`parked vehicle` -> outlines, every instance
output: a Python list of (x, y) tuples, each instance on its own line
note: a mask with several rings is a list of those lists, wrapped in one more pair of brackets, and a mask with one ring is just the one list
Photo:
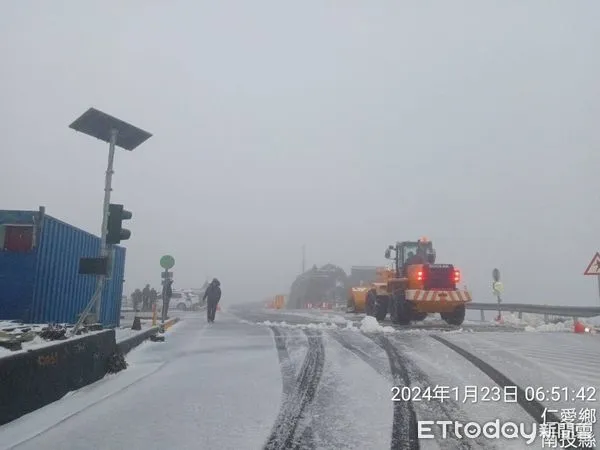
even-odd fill
[[(195, 310), (199, 309), (201, 302), (201, 297), (197, 294), (189, 290), (174, 290), (170, 302), (169, 308), (172, 310), (186, 311)], [(162, 307), (162, 299), (159, 306)]]

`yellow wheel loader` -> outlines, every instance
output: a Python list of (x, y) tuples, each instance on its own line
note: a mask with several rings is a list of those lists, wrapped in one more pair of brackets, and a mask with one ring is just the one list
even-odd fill
[(418, 241), (397, 242), (386, 249), (385, 258), (393, 260), (393, 267), (378, 269), (377, 280), (368, 285), (351, 288), (348, 303), (353, 306), (354, 312), (364, 312), (382, 322), (389, 312), (392, 322), (406, 326), (412, 321), (422, 321), (430, 313), (440, 313), (443, 320), (452, 325), (461, 325), (465, 317), (465, 304), (472, 300), (469, 291), (460, 289), (456, 286), (460, 281), (460, 271), (451, 264), (435, 264), (436, 253), (430, 240), (423, 238)]

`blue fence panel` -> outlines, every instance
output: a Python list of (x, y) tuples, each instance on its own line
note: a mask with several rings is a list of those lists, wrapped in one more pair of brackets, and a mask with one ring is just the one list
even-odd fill
[[(38, 322), (74, 323), (93, 296), (96, 286), (96, 277), (91, 275), (80, 275), (78, 271), (80, 257), (99, 257), (100, 245), (100, 238), (47, 215), (44, 218), (42, 235), (37, 264), (34, 298), (34, 313), (30, 320)], [(115, 252), (117, 256), (114, 267), (115, 273), (107, 282), (103, 292), (101, 322), (106, 326), (115, 326), (119, 325), (121, 296), (123, 287), (125, 256), (125, 248), (117, 247)]]
[(30, 321), (40, 323), (50, 322), (61, 323), (74, 323), (90, 300), (95, 288), (95, 276), (78, 274), (79, 258), (98, 256), (100, 248), (100, 240), (95, 236), (45, 214), (43, 221), (41, 237), (38, 253), (34, 294), (34, 304)]

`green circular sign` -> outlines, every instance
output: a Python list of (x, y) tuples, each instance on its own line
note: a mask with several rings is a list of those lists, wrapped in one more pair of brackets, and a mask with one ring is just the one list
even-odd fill
[(174, 258), (170, 255), (164, 255), (160, 260), (160, 266), (164, 269), (168, 270), (172, 268), (175, 264), (175, 262)]

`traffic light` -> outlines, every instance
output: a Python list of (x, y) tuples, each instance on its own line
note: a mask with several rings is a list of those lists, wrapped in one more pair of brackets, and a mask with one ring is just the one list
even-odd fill
[(106, 244), (118, 244), (120, 241), (130, 239), (131, 233), (129, 230), (122, 228), (122, 221), (132, 219), (132, 214), (130, 211), (124, 210), (123, 205), (119, 204), (109, 204), (109, 210), (107, 231)]

